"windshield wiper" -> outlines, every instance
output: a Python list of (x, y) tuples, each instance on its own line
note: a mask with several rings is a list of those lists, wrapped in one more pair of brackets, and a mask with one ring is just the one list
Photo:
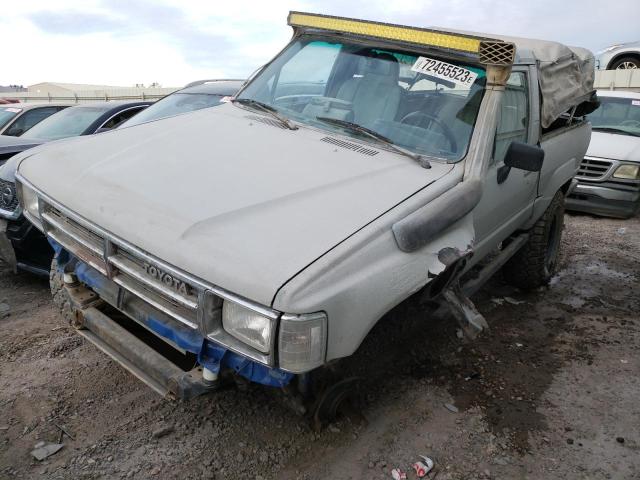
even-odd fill
[(247, 106), (255, 108), (261, 111), (269, 114), (273, 117), (280, 121), (283, 126), (290, 130), (297, 130), (299, 127), (291, 122), (288, 118), (281, 114), (273, 107), (267, 104), (260, 101), (248, 98), (236, 98), (232, 99), (232, 103), (236, 103)]
[(640, 133), (636, 133), (626, 130), (614, 127), (592, 127), (592, 130), (597, 131), (607, 132), (614, 133), (618, 133), (633, 136), (640, 136)]
[(423, 168), (432, 168), (429, 162), (425, 157), (421, 155), (399, 146), (383, 135), (359, 124), (345, 120), (322, 116), (320, 117), (316, 117), (316, 120), (343, 127), (352, 131), (369, 137), (388, 146), (397, 153), (408, 157), (420, 163)]

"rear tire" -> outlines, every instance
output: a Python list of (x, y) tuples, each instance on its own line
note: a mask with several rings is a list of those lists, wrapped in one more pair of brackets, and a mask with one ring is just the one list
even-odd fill
[(562, 192), (558, 191), (546, 211), (529, 232), (530, 236), (527, 242), (505, 265), (503, 269), (504, 276), (508, 283), (512, 284), (524, 290), (531, 290), (548, 284), (555, 273), (560, 256), (561, 239), (564, 222), (564, 196)]
[(614, 70), (621, 69), (621, 70), (628, 69), (640, 69), (640, 59), (635, 57), (627, 56), (628, 57), (623, 57), (616, 60), (610, 64), (610, 69)]
[(75, 318), (75, 316), (71, 300), (65, 286), (63, 273), (59, 270), (56, 257), (52, 261), (50, 273), (50, 288), (53, 298), (54, 303), (63, 318), (68, 324), (72, 325)]

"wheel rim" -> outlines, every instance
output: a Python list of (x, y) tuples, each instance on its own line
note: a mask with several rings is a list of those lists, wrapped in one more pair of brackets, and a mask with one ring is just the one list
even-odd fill
[(638, 67), (634, 62), (626, 61), (618, 65), (616, 69), (638, 69)]
[(550, 228), (548, 242), (548, 246), (545, 258), (545, 267), (548, 274), (552, 274), (555, 270), (560, 243), (560, 235), (559, 228), (560, 224), (557, 216), (554, 216), (553, 221)]

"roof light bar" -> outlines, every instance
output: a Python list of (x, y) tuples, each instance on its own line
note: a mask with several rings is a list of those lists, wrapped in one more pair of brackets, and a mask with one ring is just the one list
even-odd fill
[(502, 51), (508, 53), (500, 58), (500, 65), (508, 65), (512, 63), (515, 55), (515, 46), (510, 43), (468, 35), (383, 23), (362, 20), (291, 11), (288, 18), (288, 24), (295, 28), (309, 28), (391, 40), (453, 50), (470, 54), (478, 55), (481, 62), (493, 64), (484, 60), (496, 58), (494, 55), (483, 55), (485, 49), (490, 46), (491, 50), (495, 50), (499, 46)]

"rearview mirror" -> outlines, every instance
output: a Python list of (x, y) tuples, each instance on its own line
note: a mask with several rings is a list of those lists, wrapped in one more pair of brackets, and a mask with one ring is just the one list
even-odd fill
[(545, 154), (543, 149), (537, 146), (530, 145), (522, 142), (513, 141), (509, 146), (505, 155), (504, 162), (505, 166), (533, 172), (537, 172), (541, 170)]

